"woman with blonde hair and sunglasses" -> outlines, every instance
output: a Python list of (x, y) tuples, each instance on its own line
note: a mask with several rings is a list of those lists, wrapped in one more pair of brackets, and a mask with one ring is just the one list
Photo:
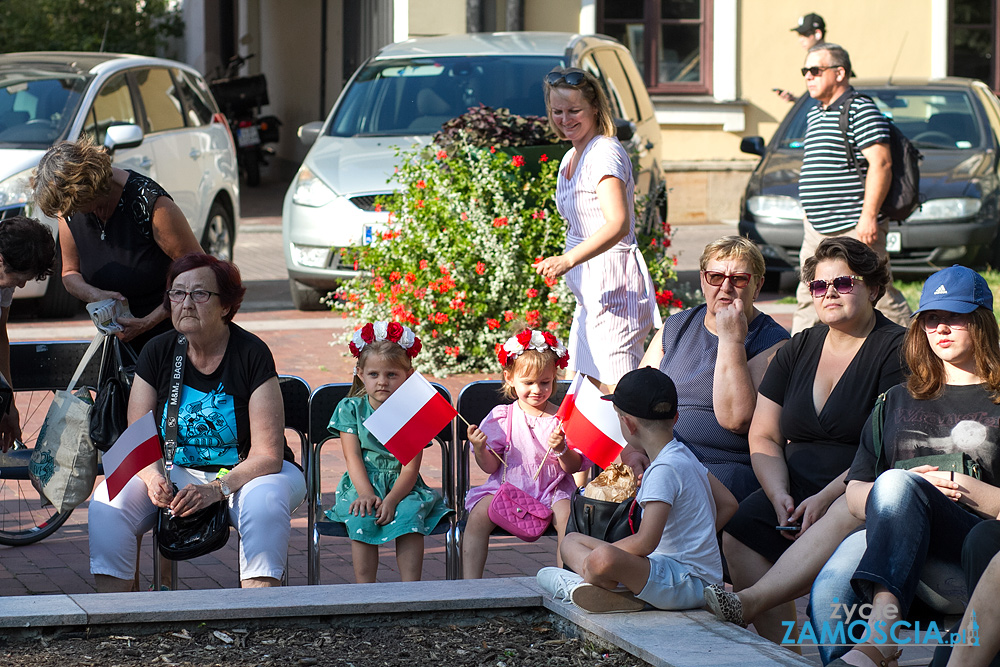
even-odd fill
[(594, 75), (575, 68), (555, 69), (544, 78), (544, 91), (550, 124), (559, 138), (573, 143), (561, 162), (557, 179), (556, 200), (558, 210), (568, 223), (565, 253), (541, 259), (534, 265), (538, 273), (551, 280), (564, 275), (578, 303), (571, 327), (568, 345), (575, 369), (599, 381), (606, 392), (611, 390), (621, 377), (638, 366), (648, 332), (659, 323), (654, 287), (635, 238), (634, 179), (630, 157), (615, 135), (615, 127), (606, 95)]
[[(858, 447), (861, 431), (879, 395), (903, 380), (901, 348), (906, 330), (888, 319), (873, 307), (889, 283), (888, 263), (862, 242), (843, 236), (824, 239), (803, 266), (803, 280), (808, 286), (821, 323), (799, 333), (777, 352), (761, 383), (749, 434), (751, 464), (762, 487), (742, 501), (735, 516), (724, 529), (723, 548), (736, 592), (757, 582), (793, 543), (808, 531), (845, 492), (844, 480)], [(781, 621), (795, 621), (794, 603), (786, 603), (756, 614), (752, 620), (760, 635), (778, 642), (786, 630)]]
[[(678, 390), (678, 420), (673, 433), (740, 501), (760, 487), (750, 463), (748, 433), (756, 402), (758, 387), (769, 364), (777, 351), (789, 338), (788, 331), (754, 306), (764, 281), (765, 261), (756, 244), (741, 236), (727, 236), (707, 244), (700, 258), (700, 280), (706, 303), (671, 315), (649, 345), (640, 365), (657, 367), (672, 378)], [(642, 453), (627, 446), (621, 459), (638, 471), (650, 465)]]

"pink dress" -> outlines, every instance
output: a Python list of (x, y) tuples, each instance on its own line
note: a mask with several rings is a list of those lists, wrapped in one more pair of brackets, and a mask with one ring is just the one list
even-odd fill
[(628, 207), (632, 212), (629, 233), (612, 248), (569, 271), (565, 276), (568, 286), (578, 301), (568, 341), (571, 364), (576, 369), (607, 384), (616, 384), (624, 374), (636, 368), (643, 355), (646, 336), (650, 330), (661, 326), (652, 282), (644, 260), (636, 244), (634, 209), (634, 183), (631, 160), (617, 138), (597, 135), (585, 148), (570, 179), (565, 176), (576, 150), (571, 148), (563, 158), (557, 180), (556, 201), (558, 210), (567, 222), (566, 252), (598, 231), (606, 222), (595, 190), (603, 177), (611, 175), (625, 184)]
[[(560, 422), (555, 416), (543, 415), (537, 418), (531, 418), (531, 427), (526, 416), (516, 402), (509, 405), (501, 405), (494, 408), (480, 426), (487, 439), (486, 447), (504, 457), (507, 464), (506, 481), (516, 486), (548, 506), (562, 499), (569, 499), (576, 489), (572, 475), (563, 470), (555, 457), (550, 454), (546, 456), (548, 438)], [(483, 497), (495, 494), (500, 488), (504, 466), (501, 465), (484, 484), (469, 491), (465, 506), (470, 511)], [(509, 444), (506, 432), (507, 413), (511, 413), (511, 435)], [(588, 467), (591, 463), (584, 458), (582, 468)], [(537, 478), (533, 478), (540, 464), (542, 469)]]

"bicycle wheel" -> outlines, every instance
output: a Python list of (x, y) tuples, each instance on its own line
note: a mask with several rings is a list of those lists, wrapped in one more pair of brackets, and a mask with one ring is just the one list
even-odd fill
[(0, 454), (0, 545), (11, 546), (23, 546), (39, 541), (55, 532), (68, 518), (73, 511), (59, 512), (35, 490), (28, 475), (28, 465), (34, 444), (53, 396), (52, 391), (24, 391), (13, 394), (20, 416), (23, 446)]

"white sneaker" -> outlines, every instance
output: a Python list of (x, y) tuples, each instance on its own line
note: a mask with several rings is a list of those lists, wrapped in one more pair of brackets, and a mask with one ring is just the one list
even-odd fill
[(571, 571), (556, 567), (544, 567), (536, 574), (536, 579), (540, 587), (551, 595), (556, 600), (570, 602), (573, 589), (583, 582), (583, 577)]

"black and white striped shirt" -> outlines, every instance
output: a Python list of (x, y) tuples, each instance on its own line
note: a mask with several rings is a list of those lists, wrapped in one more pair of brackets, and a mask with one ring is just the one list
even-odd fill
[(862, 174), (861, 180), (856, 170), (848, 164), (843, 135), (838, 125), (843, 104), (850, 99), (854, 89), (850, 87), (845, 94), (824, 109), (818, 103), (808, 112), (803, 161), (799, 183), (799, 197), (808, 220), (818, 232), (829, 234), (853, 228), (857, 223), (862, 210), (864, 198), (864, 177), (867, 173), (868, 162), (860, 151), (872, 145), (889, 142), (889, 127), (885, 118), (872, 101), (865, 98), (854, 98), (849, 110), (847, 135)]

